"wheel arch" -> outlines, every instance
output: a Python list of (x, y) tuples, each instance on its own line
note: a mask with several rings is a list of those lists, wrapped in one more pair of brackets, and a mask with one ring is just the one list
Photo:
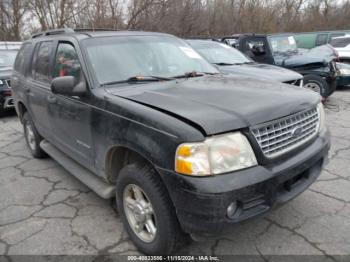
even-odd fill
[(17, 107), (17, 113), (20, 120), (22, 122), (23, 117), (26, 112), (28, 111), (26, 106), (25, 105), (22, 101), (18, 101), (17, 104), (16, 109)]
[(110, 147), (107, 152), (105, 158), (105, 174), (108, 181), (112, 183), (115, 183), (120, 172), (122, 168), (129, 164), (136, 163), (143, 163), (154, 167), (154, 164), (151, 159), (150, 159), (143, 154), (134, 149), (126, 146), (120, 145), (115, 145)]

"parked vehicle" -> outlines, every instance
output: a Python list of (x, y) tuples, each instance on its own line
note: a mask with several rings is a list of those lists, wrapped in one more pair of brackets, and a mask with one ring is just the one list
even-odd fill
[(287, 34), (260, 35), (254, 34), (241, 34), (223, 38), (222, 41), (227, 43), (227, 39), (234, 38), (237, 42), (234, 46), (251, 58), (256, 62), (276, 65), (296, 71), (304, 76), (304, 87), (319, 93), (323, 98), (327, 98), (329, 96), (335, 91), (337, 84), (337, 77), (339, 73), (335, 63), (336, 57), (332, 48), (327, 46), (318, 47), (308, 51), (302, 51), (298, 49), (293, 35)]
[(18, 51), (20, 47), (21, 42), (0, 42), (0, 116), (3, 112), (14, 108), (13, 100), (11, 93), (11, 84), (10, 80), (12, 72), (12, 68)]
[(186, 42), (199, 53), (208, 61), (212, 64), (218, 67), (221, 73), (233, 75), (252, 77), (261, 80), (267, 80), (280, 82), (294, 85), (299, 87), (303, 87), (303, 76), (293, 71), (272, 65), (256, 63), (238, 50), (225, 44), (209, 40), (198, 40), (191, 39)]
[(340, 30), (338, 31), (325, 31), (315, 32), (295, 33), (294, 35), (298, 48), (312, 49), (313, 48), (331, 43), (331, 41), (335, 38), (350, 35), (350, 30)]
[(338, 37), (333, 39), (330, 43), (337, 52), (338, 53), (338, 57), (340, 62), (350, 64), (350, 36), (345, 36), (347, 37)]
[(330, 145), (330, 137), (325, 125), (323, 106), (318, 95), (308, 90), (293, 88), (275, 82), (242, 78), (225, 77), (182, 40), (170, 35), (150, 32), (77, 31), (64, 29), (39, 33), (24, 43), (17, 57), (12, 81), (16, 110), (23, 125), (25, 138), (29, 149), (34, 157), (40, 158), (48, 154), (103, 198), (116, 198), (119, 214), (131, 239), (139, 250), (147, 254), (171, 254), (189, 233), (194, 238), (223, 233), (231, 225), (266, 212), (272, 208), (293, 198), (308, 188), (318, 177), (327, 158)]

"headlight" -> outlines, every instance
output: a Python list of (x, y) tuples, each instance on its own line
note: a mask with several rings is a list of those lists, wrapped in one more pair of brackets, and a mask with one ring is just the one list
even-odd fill
[(350, 69), (346, 68), (343, 68), (339, 69), (341, 75), (350, 75)]
[(319, 119), (319, 130), (320, 132), (326, 128), (325, 121), (325, 114), (324, 107), (322, 103), (319, 103), (317, 108)]
[(4, 83), (1, 79), (0, 81), (0, 85), (3, 85)]
[(257, 161), (254, 153), (246, 137), (239, 132), (238, 132), (212, 137), (207, 139), (203, 142), (197, 143), (189, 143), (181, 144), (176, 151), (175, 162), (175, 168), (176, 172), (187, 175), (196, 176), (204, 176), (220, 174), (234, 171), (250, 167), (257, 165)]

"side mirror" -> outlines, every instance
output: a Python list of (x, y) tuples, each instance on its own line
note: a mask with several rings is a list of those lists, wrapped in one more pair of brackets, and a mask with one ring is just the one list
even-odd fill
[(77, 84), (76, 83), (75, 77), (71, 76), (64, 76), (62, 77), (58, 77), (53, 79), (51, 85), (51, 89), (54, 94), (59, 94), (73, 96), (83, 96), (86, 92), (86, 85), (84, 81), (82, 81)]

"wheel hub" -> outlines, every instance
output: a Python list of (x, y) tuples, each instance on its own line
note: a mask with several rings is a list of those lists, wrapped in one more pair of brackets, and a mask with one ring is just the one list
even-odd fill
[(136, 203), (134, 208), (133, 213), (137, 222), (144, 222), (146, 219), (146, 211), (140, 203)]
[(316, 83), (308, 83), (304, 85), (305, 88), (311, 90), (320, 94), (321, 92), (321, 87)]
[(35, 138), (34, 133), (32, 127), (30, 123), (27, 123), (25, 127), (26, 129), (26, 134), (29, 147), (33, 150), (35, 150)]
[(123, 195), (123, 201), (124, 211), (129, 225), (132, 230), (138, 238), (145, 242), (150, 243), (155, 239), (157, 231), (157, 225), (156, 218), (154, 212), (153, 206), (148, 197), (142, 189), (138, 186), (130, 184), (125, 187)]

